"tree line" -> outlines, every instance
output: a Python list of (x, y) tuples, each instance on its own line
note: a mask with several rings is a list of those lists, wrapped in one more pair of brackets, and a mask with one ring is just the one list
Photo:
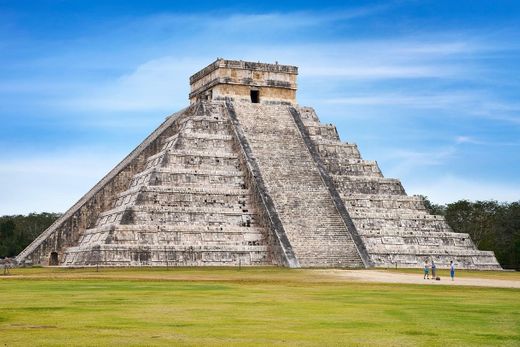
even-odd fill
[(472, 202), (467, 200), (463, 200), (443, 205), (433, 204), (424, 196), (425, 200), (425, 204), (430, 213), (444, 216), (447, 222), (455, 232), (468, 233), (471, 237), (478, 249), (485, 250), (494, 251), (497, 259), (503, 268), (520, 270), (520, 201), (509, 203), (500, 203), (493, 200)]
[[(467, 200), (460, 200), (456, 202), (443, 205), (435, 204), (423, 196), (427, 210), (431, 213), (444, 216), (448, 223), (455, 232), (468, 233), (471, 237), (478, 249), (494, 251), (497, 259), (503, 268), (520, 270), (520, 201), (511, 203), (501, 203), (492, 200), (471, 202)], [(0, 216), (0, 258), (16, 256), (20, 252), (57, 219), (62, 214), (54, 213), (32, 213), (28, 215)]]
[(62, 214), (54, 213), (33, 213), (26, 215), (22, 215), (0, 216), (0, 258), (13, 257), (17, 255), (39, 235), (53, 223)]

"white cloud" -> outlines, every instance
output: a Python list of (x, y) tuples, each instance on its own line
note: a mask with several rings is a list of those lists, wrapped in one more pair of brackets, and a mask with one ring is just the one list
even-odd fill
[(331, 104), (362, 106), (395, 106), (403, 108), (441, 110), (457, 113), (459, 117), (468, 116), (476, 116), (482, 118), (495, 120), (504, 122), (520, 124), (520, 107), (514, 102), (502, 100), (498, 100), (492, 93), (481, 90), (456, 90), (448, 92), (433, 90), (428, 93), (418, 94), (414, 91), (395, 93), (380, 92), (376, 88), (367, 95), (360, 95), (345, 97), (324, 99), (323, 102)]
[(132, 72), (102, 85), (93, 86), (82, 95), (63, 101), (56, 102), (60, 105), (73, 109), (115, 111), (172, 111), (188, 103), (189, 84), (188, 77), (209, 62), (202, 62), (195, 59), (177, 59), (173, 57), (164, 57), (149, 61), (139, 66)]
[[(153, 52), (163, 52), (154, 58), (144, 61), (133, 69), (115, 79), (98, 82), (79, 92), (74, 90), (65, 100), (54, 100), (55, 104), (72, 109), (119, 111), (156, 111), (175, 110), (187, 104), (188, 77), (212, 61), (218, 56), (230, 59), (259, 60), (298, 65), (302, 76), (309, 80), (318, 80), (358, 82), (398, 79), (421, 79), (460, 80), (482, 78), (478, 65), (461, 63), (471, 57), (504, 49), (499, 43), (475, 39), (474, 33), (424, 32), (419, 35), (412, 35), (382, 39), (361, 39), (354, 37), (333, 37), (329, 40), (301, 40), (302, 28), (322, 26), (378, 13), (392, 6), (377, 5), (337, 11), (314, 13), (307, 12), (265, 13), (218, 13), (194, 15), (186, 15), (165, 13), (148, 17), (129, 20), (125, 23), (118, 23), (122, 34), (132, 30), (160, 32), (161, 38), (153, 48)], [(475, 107), (471, 100), (476, 99), (489, 102), (488, 107), (480, 107), (478, 112), (490, 115), (495, 111), (510, 112), (507, 102), (497, 106), (498, 100), (490, 98), (479, 98), (478, 92), (471, 95), (463, 90), (450, 93), (425, 93), (421, 95), (411, 95), (406, 90), (400, 93), (379, 95), (375, 87), (369, 96), (365, 95), (331, 99), (330, 102), (349, 104), (389, 104), (426, 108), (446, 108), (461, 104)], [(296, 32), (300, 38), (285, 40), (279, 32)], [(171, 31), (175, 39), (164, 40), (163, 33)], [(184, 31), (190, 39), (178, 39)], [(515, 118), (510, 115), (503, 115), (504, 119)], [(255, 35), (251, 38), (252, 27)], [(269, 38), (264, 43), (262, 37)]]
[(381, 12), (391, 7), (390, 5), (370, 5), (372, 6), (355, 7), (334, 11), (310, 12), (306, 11), (284, 12), (246, 13), (227, 13), (215, 12), (207, 14), (187, 14), (163, 13), (132, 20), (126, 24), (132, 28), (143, 28), (168, 29), (179, 26), (187, 26), (191, 27), (204, 28), (208, 31), (212, 31), (217, 29), (221, 32), (227, 32), (250, 33), (253, 27), (255, 33), (277, 31), (281, 30), (290, 31), (295, 31), (304, 28), (315, 27), (370, 16)]
[[(424, 44), (404, 39), (399, 42), (395, 40), (384, 41), (380, 40), (349, 43), (319, 44), (305, 45), (285, 43), (281, 45), (261, 45), (245, 46), (231, 42), (219, 47), (217, 51), (225, 51), (229, 58), (249, 60), (277, 61), (300, 66), (300, 72), (306, 79), (355, 80), (415, 79), (428, 78), (452, 78), (466, 74), (464, 68), (443, 62), (435, 62), (434, 54), (424, 55), (423, 51), (442, 51), (448, 43), (438, 43)], [(56, 99), (55, 104), (71, 109), (121, 111), (132, 111), (141, 110), (160, 111), (176, 109), (187, 104), (187, 95), (189, 91), (189, 76), (211, 62), (215, 57), (208, 59), (206, 55), (195, 52), (180, 59), (173, 56), (165, 56), (144, 62), (128, 73), (104, 83), (97, 82), (77, 95), (72, 95), (64, 101)], [(439, 107), (467, 101), (468, 96), (463, 93), (433, 95), (411, 95), (397, 93), (385, 95), (358, 96), (347, 98), (329, 99), (330, 103), (357, 104), (385, 104), (414, 105), (422, 107)], [(208, 46), (218, 46), (218, 44), (208, 42)], [(385, 47), (392, 47), (390, 54)], [(440, 56), (447, 54), (443, 51)], [(456, 51), (451, 49), (450, 54)]]
[(404, 106), (418, 108), (441, 109), (452, 109), (456, 104), (459, 109), (461, 105), (464, 105), (482, 98), (482, 94), (477, 91), (467, 92), (453, 92), (449, 93), (441, 92), (432, 92), (428, 94), (416, 94), (412, 92), (408, 93), (379, 93), (377, 90), (369, 96), (357, 96), (338, 98), (325, 99), (324, 102), (333, 104), (356, 105), (391, 105)]
[(457, 152), (456, 146), (447, 146), (426, 151), (422, 151), (401, 149), (392, 150), (385, 154), (386, 160), (393, 163), (384, 173), (386, 177), (404, 177), (416, 171), (420, 168), (426, 167), (441, 166), (453, 159)]
[(457, 136), (455, 139), (455, 143), (458, 144), (485, 144), (481, 141), (479, 141), (475, 139), (470, 136)]
[(432, 77), (448, 77), (451, 73), (449, 68), (441, 69), (435, 66), (422, 65), (418, 64), (410, 64), (408, 65), (396, 63), (384, 63), (380, 62), (372, 63), (368, 62), (364, 64), (360, 62), (346, 63), (334, 66), (329, 65), (324, 62), (320, 63), (315, 61), (313, 65), (304, 65), (303, 69), (308, 77), (327, 77), (353, 79), (362, 79), (366, 80), (399, 78), (400, 79), (423, 78)]

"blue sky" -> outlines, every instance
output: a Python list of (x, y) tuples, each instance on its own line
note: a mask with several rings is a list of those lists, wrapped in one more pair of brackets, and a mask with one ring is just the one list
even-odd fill
[(464, 199), (496, 199), (500, 201), (518, 201), (520, 197), (520, 3), (516, 1), (343, 1), (333, 2), (275, 1), (251, 2), (247, 5), (217, 2), (131, 1), (0, 1), (0, 214), (26, 213), (36, 211), (64, 212), (170, 114), (188, 105), (188, 76), (220, 57), (296, 65), (300, 67), (298, 98), (300, 105), (315, 107), (322, 122), (336, 124), (343, 141), (358, 143), (364, 158), (377, 160), (385, 176), (400, 178), (408, 194), (424, 194), (438, 204)]

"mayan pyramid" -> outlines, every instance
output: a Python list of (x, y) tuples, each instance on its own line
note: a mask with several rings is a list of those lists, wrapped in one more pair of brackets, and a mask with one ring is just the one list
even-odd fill
[(500, 269), (493, 252), (478, 251), (468, 234), (454, 233), (442, 217), (429, 214), (420, 196), (408, 196), (399, 180), (384, 177), (375, 161), (363, 160), (355, 144), (341, 142), (334, 125), (322, 125), (313, 109), (296, 104), (297, 67), (219, 59), (191, 77), (190, 106), (168, 117), (163, 123), (59, 219), (17, 256), (18, 263), (63, 266), (200, 266), (275, 265), (293, 267), (420, 267), (426, 259), (432, 259), (441, 267), (446, 267), (452, 259), (459, 268)]

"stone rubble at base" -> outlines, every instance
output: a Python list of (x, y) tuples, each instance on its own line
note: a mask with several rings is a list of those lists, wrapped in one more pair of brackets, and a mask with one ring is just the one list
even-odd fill
[(438, 267), (447, 267), (452, 259), (460, 269), (500, 269), (493, 252), (478, 251), (468, 234), (454, 233), (442, 217), (428, 214), (420, 197), (407, 195), (399, 180), (384, 177), (375, 161), (363, 160), (356, 145), (341, 142), (334, 126), (321, 124), (313, 108), (297, 106), (295, 97), (297, 68), (291, 66), (219, 60), (192, 76), (191, 106), (170, 117), (128, 156), (17, 257), (18, 263), (69, 266), (205, 266), (274, 265), (294, 267), (421, 267), (426, 259), (434, 260)]

